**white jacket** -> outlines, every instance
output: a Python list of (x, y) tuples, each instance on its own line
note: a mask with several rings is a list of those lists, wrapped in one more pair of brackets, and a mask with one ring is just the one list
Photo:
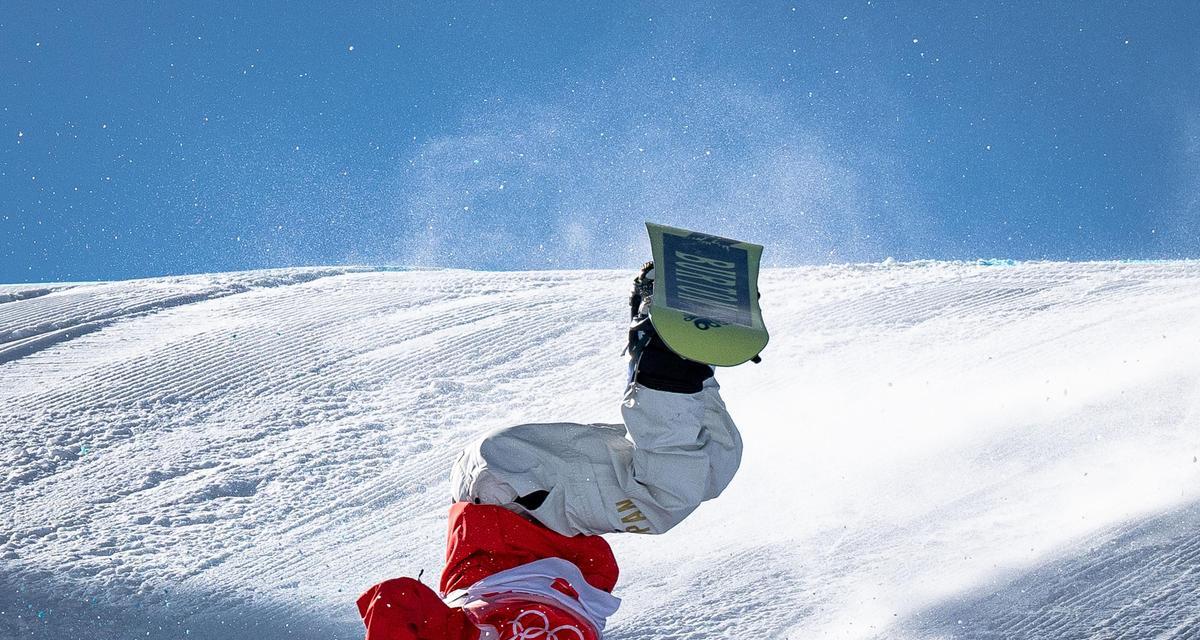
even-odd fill
[[(449, 606), (467, 609), (478, 603), (486, 602), (491, 594), (524, 594), (550, 601), (584, 619), (598, 631), (602, 631), (606, 625), (607, 618), (614, 614), (619, 607), (620, 599), (587, 583), (579, 569), (569, 561), (559, 558), (546, 558), (493, 574), (477, 582), (466, 589), (460, 589), (446, 595), (445, 601)], [(553, 582), (560, 579), (566, 581), (578, 596), (573, 598), (552, 587)]]

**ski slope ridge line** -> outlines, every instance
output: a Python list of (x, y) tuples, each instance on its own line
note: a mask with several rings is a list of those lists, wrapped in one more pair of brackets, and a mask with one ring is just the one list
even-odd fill
[(13, 301), (57, 294), (39, 305), (0, 305), (0, 363), (23, 357), (53, 344), (97, 330), (119, 319), (223, 296), (233, 295), (261, 287), (283, 286), (348, 272), (354, 268), (295, 270), (272, 274), (259, 272), (206, 279), (193, 277), (140, 280), (136, 295), (131, 295), (129, 284), (117, 285), (125, 290), (123, 295), (109, 295), (106, 290), (113, 286), (108, 283), (82, 284), (60, 289), (51, 288), (19, 289), (1, 301)]
[[(665, 536), (611, 536), (623, 573), (616, 592), (625, 602), (610, 625), (609, 638), (997, 638), (1188, 637), (1200, 623), (1194, 600), (1200, 512), (1200, 262), (975, 264), (930, 263), (765, 269), (762, 305), (773, 336), (763, 364), (718, 371), (724, 396), (747, 444), (741, 471), (725, 494)], [(447, 470), (461, 446), (487, 429), (522, 422), (618, 422), (629, 273), (605, 271), (540, 272), (396, 271), (333, 268), (282, 270), (81, 285), (40, 293), (46, 285), (2, 289), (0, 349), (43, 338), (0, 366), (0, 502), (0, 601), (0, 638), (361, 638), (353, 598), (371, 582), (399, 575), (436, 575), (444, 548)]]

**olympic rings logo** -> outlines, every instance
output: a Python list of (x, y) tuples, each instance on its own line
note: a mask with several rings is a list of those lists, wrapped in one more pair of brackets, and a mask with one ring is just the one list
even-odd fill
[[(584, 634), (578, 627), (567, 624), (551, 629), (549, 619), (544, 613), (534, 610), (521, 612), (511, 623), (512, 635), (502, 640), (587, 640)], [(526, 620), (527, 615), (536, 618), (530, 625)]]

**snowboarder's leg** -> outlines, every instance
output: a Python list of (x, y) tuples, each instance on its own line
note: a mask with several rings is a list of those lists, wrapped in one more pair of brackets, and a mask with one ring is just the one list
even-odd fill
[(716, 380), (709, 378), (697, 394), (663, 392), (633, 383), (626, 393), (621, 410), (627, 425), (588, 425), (567, 423), (518, 425), (490, 432), (462, 452), (451, 472), (451, 490), (454, 500), (499, 505), (530, 516), (551, 529), (565, 535), (608, 533), (612, 532), (663, 533), (689, 515), (702, 501), (716, 497), (727, 486), (739, 466), (742, 440), (720, 397)]
[[(714, 378), (708, 378), (699, 393), (683, 394), (666, 392), (632, 383), (624, 396), (622, 415), (634, 443), (626, 477), (623, 469), (617, 469), (619, 485), (633, 504), (621, 503), (623, 530), (643, 533), (660, 533), (672, 527), (693, 511), (700, 502), (716, 498), (732, 480), (740, 464), (742, 449), (741, 437), (719, 394), (719, 386)], [(638, 511), (648, 520), (644, 523), (637, 521)]]
[(714, 498), (728, 485), (740, 463), (742, 440), (724, 405), (710, 367), (682, 359), (662, 345), (643, 313), (640, 302), (651, 293), (646, 282), (649, 264), (636, 282), (630, 310), (634, 316), (630, 333), (631, 381), (621, 405), (626, 425), (526, 424), (493, 431), (466, 449), (452, 468), (451, 489), (454, 500), (499, 505), (530, 516), (563, 535), (607, 533), (611, 532), (664, 533), (693, 511), (704, 500)]

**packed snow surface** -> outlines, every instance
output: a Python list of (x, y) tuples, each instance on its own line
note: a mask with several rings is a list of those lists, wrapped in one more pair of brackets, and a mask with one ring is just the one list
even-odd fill
[[(616, 594), (625, 600), (607, 635), (614, 640), (806, 638), (871, 639), (1198, 638), (1200, 630), (1200, 262), (1153, 263), (913, 263), (768, 270), (762, 279), (763, 309), (773, 336), (762, 363), (718, 371), (725, 399), (746, 440), (743, 467), (727, 492), (664, 536), (610, 535), (623, 570)], [(0, 638), (361, 639), (354, 598), (375, 580), (418, 573), (435, 583), (443, 551), (448, 468), (460, 447), (483, 430), (520, 422), (619, 421), (628, 273), (603, 271), (505, 273), (328, 268), (283, 270), (119, 282), (0, 287)]]

